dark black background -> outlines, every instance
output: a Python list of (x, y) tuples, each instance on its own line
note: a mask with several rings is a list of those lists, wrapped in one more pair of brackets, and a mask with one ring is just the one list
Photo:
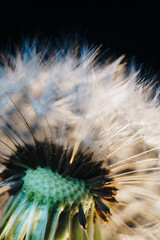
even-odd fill
[(0, 48), (1, 52), (7, 49), (12, 50), (14, 47), (19, 45), (26, 37), (31, 39), (38, 36), (41, 42), (46, 38), (50, 40), (58, 39), (62, 39), (69, 34), (71, 37), (78, 33), (78, 38), (82, 37), (88, 41), (89, 45), (93, 44), (97, 46), (102, 45), (102, 51), (105, 50), (112, 54), (113, 53), (117, 55), (125, 54), (128, 58), (135, 57), (136, 61), (139, 65), (143, 64), (146, 69), (154, 72), (159, 73), (160, 67), (160, 14), (159, 7), (152, 8), (143, 6), (124, 8), (118, 7), (98, 8), (33, 8), (31, 7), (27, 9), (24, 7), (20, 9), (14, 9), (6, 4), (0, 8)]

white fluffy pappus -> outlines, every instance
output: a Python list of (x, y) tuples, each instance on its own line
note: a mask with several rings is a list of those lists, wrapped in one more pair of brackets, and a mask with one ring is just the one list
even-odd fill
[[(33, 133), (37, 140), (42, 142), (46, 138), (55, 143), (62, 145), (67, 149), (72, 148), (70, 163), (72, 163), (79, 149), (92, 152), (95, 161), (103, 160), (103, 166), (110, 170), (109, 178), (113, 178), (114, 186), (118, 189), (115, 196), (116, 202), (114, 203), (107, 201), (111, 214), (107, 223), (102, 223), (98, 215), (101, 240), (117, 239), (160, 239), (160, 187), (160, 166), (159, 162), (160, 140), (160, 109), (157, 98), (149, 99), (151, 88), (140, 82), (139, 73), (133, 69), (126, 75), (126, 66), (121, 57), (114, 61), (101, 64), (96, 58), (99, 54), (99, 48), (87, 50), (81, 54), (77, 54), (78, 49), (70, 49), (64, 54), (62, 49), (53, 52), (49, 58), (44, 57), (47, 50), (37, 53), (35, 45), (24, 54), (18, 53), (16, 57), (10, 57), (10, 65), (6, 59), (0, 70), (0, 142), (1, 172), (4, 168), (3, 163), (4, 156), (10, 156), (16, 151), (15, 143), (25, 146), (24, 142), (30, 144), (34, 143)], [(6, 204), (7, 198), (3, 194), (1, 204), (1, 208)], [(4, 236), (2, 230), (0, 239), (11, 239)], [(97, 240), (97, 235), (87, 238)], [(4, 178), (0, 185), (0, 187), (4, 187)]]

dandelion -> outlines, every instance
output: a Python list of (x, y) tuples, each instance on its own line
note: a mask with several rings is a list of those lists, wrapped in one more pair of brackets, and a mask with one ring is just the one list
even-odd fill
[(29, 49), (25, 50), (10, 59), (5, 59), (0, 71), (0, 170), (0, 195), (1, 205), (0, 239), (32, 240), (36, 239), (43, 240), (73, 240), (150, 239), (158, 239), (159, 235), (160, 216), (159, 177), (160, 168), (159, 163), (160, 138), (158, 133), (160, 128), (160, 113), (158, 101), (158, 89), (155, 97), (151, 98), (153, 88), (141, 83), (139, 73), (132, 68), (129, 74), (126, 74), (126, 67), (122, 62), (123, 56), (114, 61), (101, 64), (97, 59), (100, 50), (94, 48), (83, 51), (77, 48), (66, 51), (62, 49), (55, 51), (48, 58), (46, 50), (37, 53), (35, 44)]

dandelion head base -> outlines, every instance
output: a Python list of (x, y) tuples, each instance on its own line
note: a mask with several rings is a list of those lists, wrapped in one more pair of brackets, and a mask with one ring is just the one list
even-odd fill
[[(83, 152), (80, 150), (77, 151), (72, 162), (70, 161), (73, 154), (73, 148), (65, 148), (47, 140), (40, 142), (35, 139), (35, 145), (25, 144), (25, 146), (18, 146), (14, 154), (10, 156), (8, 160), (3, 163), (7, 167), (1, 174), (3, 181), (1, 185), (10, 186), (10, 190), (6, 190), (1, 194), (9, 193), (11, 196), (4, 211), (2, 221), (0, 232), (1, 232), (0, 239), (6, 238), (21, 239), (45, 239), (49, 240), (56, 239), (66, 239), (68, 235), (70, 239), (81, 232), (80, 236), (84, 234), (84, 240), (87, 236), (94, 240), (94, 232), (92, 228), (97, 223), (96, 216), (99, 216), (103, 222), (108, 222), (109, 218), (111, 214), (109, 205), (116, 202), (115, 197), (117, 190), (113, 183), (113, 179), (109, 177), (110, 171), (102, 167), (103, 161), (93, 160), (93, 154), (87, 150)], [(43, 229), (40, 225), (44, 225)]]
[(49, 168), (44, 168), (38, 167), (36, 170), (30, 169), (27, 170), (26, 174), (23, 178), (24, 183), (23, 184), (22, 192), (29, 198), (27, 199), (31, 201), (31, 200), (43, 203), (45, 204), (46, 203), (55, 205), (55, 206), (59, 204), (66, 206), (72, 207), (72, 205), (77, 206), (81, 203), (82, 200), (84, 204), (88, 203), (92, 200), (92, 196), (89, 190), (85, 186), (85, 182), (80, 180), (68, 177), (64, 178), (57, 172), (51, 172), (53, 171)]

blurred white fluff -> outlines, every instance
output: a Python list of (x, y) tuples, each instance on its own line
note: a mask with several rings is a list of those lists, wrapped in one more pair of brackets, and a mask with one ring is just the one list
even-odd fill
[[(122, 57), (115, 61), (105, 65), (95, 64), (95, 60), (98, 50), (94, 49), (88, 52), (86, 51), (81, 57), (77, 57), (70, 49), (64, 57), (61, 53), (55, 53), (47, 62), (43, 58), (43, 54), (37, 53), (33, 46), (29, 53), (24, 56), (19, 55), (15, 58), (12, 58), (12, 67), (5, 66), (1, 67), (0, 88), (0, 103), (1, 115), (4, 115), (8, 109), (10, 99), (15, 100), (15, 103), (19, 101), (35, 111), (39, 115), (47, 116), (47, 118), (58, 119), (64, 119), (65, 112), (65, 121), (82, 121), (87, 122), (88, 129), (91, 124), (92, 128), (99, 126), (103, 127), (102, 131), (107, 135), (108, 129), (112, 128), (112, 135), (128, 123), (129, 125), (121, 134), (119, 131), (119, 138), (125, 138), (134, 130), (140, 130), (140, 134), (143, 135), (143, 140), (148, 144), (159, 147), (160, 139), (157, 133), (157, 128), (159, 128), (159, 106), (154, 104), (155, 100), (148, 102), (148, 96), (147, 89), (142, 86), (142, 84), (137, 85), (138, 77), (138, 72), (132, 72), (128, 77), (125, 72), (125, 64), (120, 64)], [(105, 136), (106, 140), (109, 137)]]
[[(35, 117), (40, 121), (46, 118), (48, 125), (58, 127), (62, 133), (65, 126), (70, 127), (69, 137), (74, 139), (76, 148), (82, 143), (89, 146), (93, 151), (96, 158), (102, 158), (106, 159), (106, 165), (111, 164), (118, 164), (122, 170), (127, 171), (127, 167), (120, 163), (128, 158), (129, 167), (133, 168), (137, 170), (156, 167), (156, 173), (150, 173), (159, 181), (158, 174), (159, 161), (154, 161), (147, 163), (142, 160), (142, 164), (138, 164), (139, 158), (133, 157), (140, 154), (143, 160), (149, 159), (147, 152), (158, 160), (160, 145), (160, 107), (156, 103), (156, 97), (152, 101), (148, 101), (149, 89), (142, 84), (138, 84), (139, 80), (138, 73), (134, 69), (134, 65), (130, 74), (126, 74), (125, 64), (121, 62), (123, 57), (109, 63), (104, 64), (96, 63), (96, 58), (100, 49), (94, 49), (86, 50), (81, 56), (77, 56), (74, 49), (69, 49), (67, 54), (62, 54), (63, 50), (55, 52), (46, 60), (43, 53), (36, 53), (36, 48), (34, 45), (29, 51), (24, 54), (19, 53), (15, 58), (11, 57), (11, 68), (5, 63), (0, 70), (0, 117), (6, 120), (9, 115), (12, 118), (14, 114), (14, 107), (13, 103), (19, 108), (29, 122)], [(123, 208), (121, 214), (113, 215), (112, 221), (116, 223), (114, 230), (109, 230), (109, 226), (106, 227), (108, 239), (113, 239), (113, 232), (117, 234), (114, 239), (139, 239), (139, 227), (126, 233), (122, 222), (126, 225), (129, 220), (123, 216), (128, 215), (129, 217), (144, 224), (149, 224), (148, 221), (152, 223), (154, 218), (157, 224), (159, 224), (160, 212), (159, 195), (152, 204), (145, 199), (135, 200), (133, 194), (129, 194), (125, 191), (128, 184), (119, 186), (120, 191), (116, 199), (120, 202), (126, 202), (128, 207)], [(158, 195), (158, 188), (156, 183), (148, 186), (141, 182), (142, 190), (146, 191), (143, 197), (150, 198), (148, 194), (152, 194), (153, 190)], [(153, 239), (158, 239), (158, 232), (148, 230), (147, 235), (143, 234), (144, 239)], [(138, 212), (142, 208), (152, 216), (147, 218), (143, 217), (146, 221), (141, 219), (143, 214)], [(140, 194), (141, 190), (135, 182), (135, 186), (131, 185), (132, 189)], [(138, 178), (144, 179), (143, 175), (138, 175)], [(113, 167), (113, 175), (116, 174)], [(134, 212), (130, 210), (134, 207)], [(149, 179), (152, 176), (148, 174)]]

